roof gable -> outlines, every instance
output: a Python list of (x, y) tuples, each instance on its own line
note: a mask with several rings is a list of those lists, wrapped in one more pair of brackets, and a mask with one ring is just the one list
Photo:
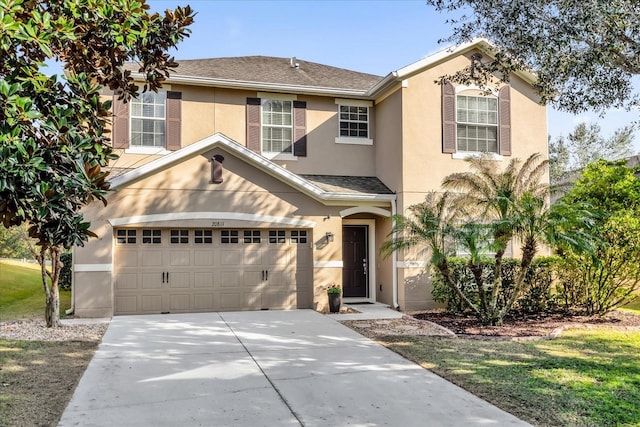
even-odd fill
[(313, 182), (289, 171), (264, 157), (257, 154), (220, 133), (217, 133), (206, 138), (118, 176), (110, 181), (111, 189), (116, 191), (138, 181), (170, 168), (180, 163), (218, 147), (223, 149), (256, 168), (285, 183), (316, 200), (320, 201), (326, 204), (344, 202), (388, 202), (395, 199), (395, 194), (384, 193), (345, 191), (330, 191), (322, 188)]

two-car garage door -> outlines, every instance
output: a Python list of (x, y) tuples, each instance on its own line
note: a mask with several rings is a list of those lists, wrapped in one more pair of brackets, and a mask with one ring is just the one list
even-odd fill
[(312, 294), (311, 277), (311, 231), (294, 229), (200, 229), (130, 228), (115, 230), (116, 243), (114, 265), (115, 280), (114, 289), (115, 314), (145, 314), (154, 313), (305, 308), (311, 307)]

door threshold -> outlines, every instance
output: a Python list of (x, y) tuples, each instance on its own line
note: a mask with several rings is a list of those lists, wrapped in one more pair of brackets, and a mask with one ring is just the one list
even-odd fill
[(353, 297), (343, 297), (343, 303), (348, 304), (375, 304), (375, 300), (374, 302), (371, 298)]

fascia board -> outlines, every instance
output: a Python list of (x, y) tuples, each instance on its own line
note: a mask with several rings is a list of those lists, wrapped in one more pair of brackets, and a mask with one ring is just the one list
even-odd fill
[(388, 202), (395, 200), (396, 196), (387, 194), (363, 194), (335, 193), (327, 192), (312, 183), (237, 143), (219, 132), (202, 140), (148, 163), (117, 177), (110, 181), (112, 190), (116, 190), (136, 181), (168, 168), (187, 159), (203, 153), (217, 147), (222, 147), (244, 159), (258, 169), (295, 188), (314, 199), (323, 203), (332, 201), (339, 202)]
[[(370, 100), (371, 98), (366, 95), (367, 91), (363, 90), (340, 88), (316, 87), (257, 82), (201, 77), (177, 75), (171, 75), (165, 82), (169, 84), (179, 84), (209, 87), (215, 87), (230, 88), (246, 90), (254, 90), (272, 92), (278, 92), (308, 94), (330, 96), (340, 96), (354, 98), (360, 98)], [(136, 80), (142, 80), (144, 76), (138, 73), (132, 73), (132, 77)]]
[[(393, 82), (401, 81), (426, 69), (436, 65), (446, 60), (451, 57), (459, 55), (474, 49), (480, 50), (488, 55), (492, 55), (492, 50), (496, 48), (490, 41), (484, 38), (477, 38), (472, 41), (440, 50), (414, 63), (408, 65), (400, 69), (389, 74), (366, 93), (368, 96), (375, 97), (379, 95), (391, 86)], [(514, 73), (529, 84), (534, 84), (537, 78), (534, 73), (527, 71), (518, 71)]]

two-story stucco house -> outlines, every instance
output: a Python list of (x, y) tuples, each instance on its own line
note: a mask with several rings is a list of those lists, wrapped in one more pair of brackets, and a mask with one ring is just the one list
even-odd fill
[(433, 304), (424, 258), (412, 258), (402, 252), (383, 259), (378, 250), (392, 228), (390, 217), (423, 200), (427, 191), (438, 189), (445, 175), (468, 168), (463, 158), (477, 152), (492, 152), (497, 162), (547, 151), (546, 112), (531, 86), (534, 76), (525, 72), (511, 76), (511, 82), (491, 95), (483, 95), (477, 88), (435, 83), (441, 77), (466, 67), (475, 53), (488, 54), (488, 42), (480, 40), (439, 52), (383, 77), (341, 69), (293, 58), (245, 57), (178, 61), (180, 65), (159, 93), (145, 93), (128, 105), (114, 100), (112, 141), (121, 158), (113, 163), (109, 204), (93, 203), (84, 212), (98, 238), (74, 250), (73, 305), (78, 316), (106, 316), (122, 314), (302, 308), (327, 309), (326, 287), (334, 282), (343, 285), (344, 301), (380, 302), (405, 310), (426, 308)]

